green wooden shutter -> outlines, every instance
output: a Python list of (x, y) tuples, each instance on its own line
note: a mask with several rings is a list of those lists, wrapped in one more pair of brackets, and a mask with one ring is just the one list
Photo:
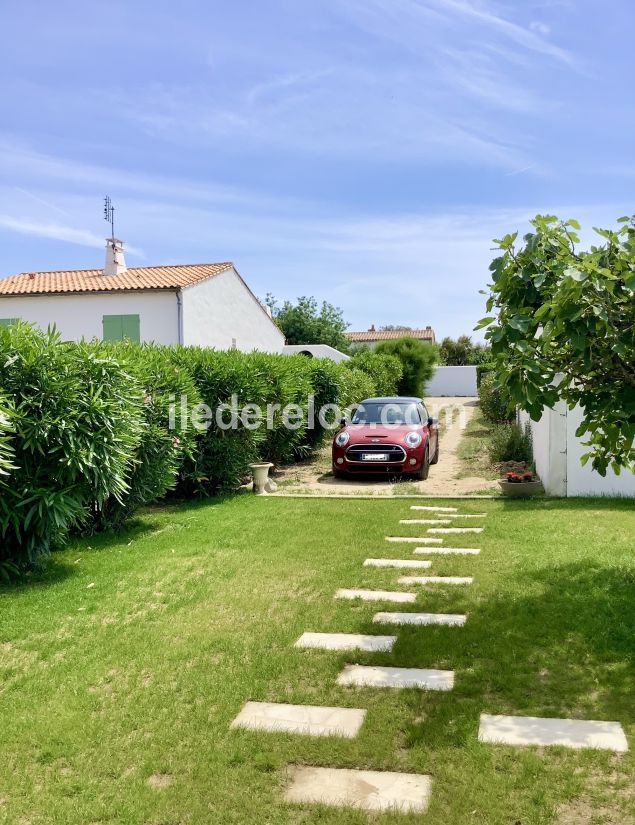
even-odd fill
[(102, 320), (103, 328), (103, 341), (115, 341), (122, 340), (123, 336), (122, 331), (122, 316), (118, 315), (104, 315)]
[(140, 320), (139, 315), (104, 315), (102, 320), (103, 328), (103, 341), (120, 341), (126, 339), (136, 342), (140, 342)]
[(16, 323), (19, 320), (16, 318), (0, 318), (0, 327), (8, 327)]
[(140, 320), (139, 315), (122, 315), (122, 337), (138, 343), (140, 342)]

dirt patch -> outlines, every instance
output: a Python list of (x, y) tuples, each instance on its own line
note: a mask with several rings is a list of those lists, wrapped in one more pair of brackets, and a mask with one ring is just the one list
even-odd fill
[(336, 479), (332, 476), (330, 459), (331, 451), (330, 443), (310, 461), (299, 463), (277, 471), (274, 477), (279, 486), (277, 495), (310, 493), (325, 495), (369, 495), (386, 496), (410, 494), (440, 496), (465, 495), (491, 492), (494, 485), (492, 479), (479, 476), (460, 477), (462, 466), (457, 453), (465, 428), (473, 418), (477, 405), (477, 398), (426, 398), (426, 404), (431, 415), (438, 417), (440, 424), (440, 455), (438, 464), (431, 466), (427, 481), (393, 480), (383, 478), (345, 479)]
[(157, 773), (150, 776), (147, 780), (147, 784), (151, 787), (155, 789), (163, 789), (171, 785), (173, 781), (173, 776), (170, 774), (161, 773)]

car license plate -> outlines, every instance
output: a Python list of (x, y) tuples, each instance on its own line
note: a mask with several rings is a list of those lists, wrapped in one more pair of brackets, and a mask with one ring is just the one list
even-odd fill
[(388, 461), (388, 454), (384, 453), (362, 453), (362, 461)]

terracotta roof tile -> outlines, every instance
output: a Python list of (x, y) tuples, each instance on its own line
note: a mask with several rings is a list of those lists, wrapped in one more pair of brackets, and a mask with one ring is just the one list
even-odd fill
[(353, 331), (344, 333), (351, 341), (360, 342), (369, 342), (398, 339), (404, 337), (413, 337), (417, 339), (435, 341), (434, 331), (430, 328), (424, 329), (398, 330), (370, 330), (357, 332)]
[(164, 289), (175, 289), (188, 286), (216, 275), (232, 266), (232, 262), (211, 263), (128, 268), (126, 272), (116, 275), (104, 276), (102, 269), (41, 272), (27, 272), (0, 279), (0, 296), (72, 293)]

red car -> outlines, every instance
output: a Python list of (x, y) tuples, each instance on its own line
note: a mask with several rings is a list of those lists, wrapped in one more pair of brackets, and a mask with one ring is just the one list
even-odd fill
[(361, 402), (353, 414), (350, 425), (343, 419), (341, 428), (334, 437), (332, 447), (332, 468), (335, 477), (344, 477), (354, 474), (385, 474), (410, 476), (424, 481), (428, 477), (429, 465), (437, 463), (439, 456), (438, 427), (436, 419), (430, 416), (422, 400), (418, 398), (402, 397), (368, 398)]

